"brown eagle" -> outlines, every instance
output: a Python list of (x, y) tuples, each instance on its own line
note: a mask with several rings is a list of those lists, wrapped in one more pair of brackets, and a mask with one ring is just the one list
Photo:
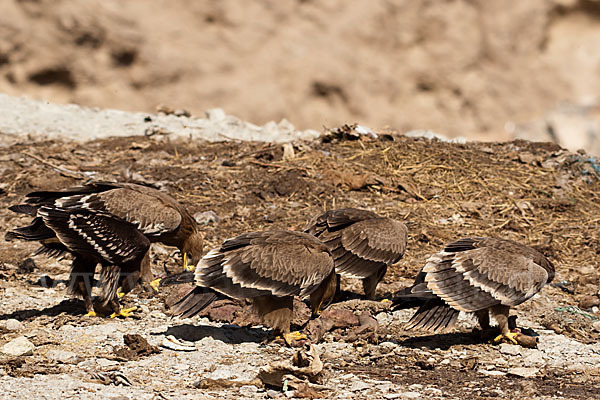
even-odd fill
[(200, 260), (202, 253), (202, 236), (195, 221), (188, 211), (170, 196), (158, 190), (145, 186), (127, 183), (94, 182), (81, 186), (68, 188), (60, 191), (42, 191), (29, 193), (24, 203), (9, 208), (13, 211), (35, 217), (30, 225), (13, 229), (6, 234), (5, 240), (18, 239), (41, 242), (41, 247), (34, 253), (61, 256), (68, 252), (74, 256), (68, 291), (83, 298), (89, 315), (95, 315), (91, 294), (96, 264), (101, 264), (102, 307), (109, 304), (115, 313), (127, 316), (127, 312), (120, 309), (114, 294), (122, 295), (130, 291), (138, 280), (149, 282), (153, 279), (147, 252), (152, 242), (158, 242), (177, 247), (184, 254), (184, 266), (189, 256), (193, 264)]
[(317, 237), (327, 245), (334, 257), (336, 273), (344, 276), (362, 278), (364, 293), (368, 299), (373, 299), (377, 285), (383, 278), (389, 266), (399, 261), (404, 254), (407, 244), (407, 227), (401, 222), (388, 218), (382, 217), (373, 212), (367, 210), (350, 208), (331, 210), (313, 218), (306, 227), (304, 231)]
[(334, 261), (327, 247), (321, 241), (306, 233), (281, 230), (268, 231), (245, 233), (237, 237), (227, 240), (219, 247), (212, 250), (203, 257), (196, 267), (193, 277), (197, 286), (174, 304), (172, 310), (174, 314), (189, 317), (196, 315), (216, 298), (216, 295), (206, 297), (206, 287), (237, 300), (250, 299), (255, 310), (265, 323), (283, 336), (288, 345), (292, 339), (302, 337), (296, 333), (290, 333), (293, 305), (293, 296), (305, 297), (310, 295), (310, 303), (314, 314), (331, 301), (335, 292), (335, 280)]
[(399, 292), (396, 297), (419, 297), (425, 299), (425, 303), (420, 307), (407, 324), (408, 329), (420, 328), (434, 332), (454, 326), (460, 311), (475, 314), (481, 327), (484, 331), (490, 328), (490, 314), (495, 318), (501, 331), (501, 335), (495, 338), (496, 343), (505, 338), (517, 345), (518, 330), (511, 332), (509, 325), (509, 309), (522, 303), (540, 291), (543, 286), (552, 281), (555, 273), (553, 264), (540, 253), (530, 247), (508, 240), (480, 237), (467, 237), (447, 245), (442, 251), (430, 257), (412, 286)]

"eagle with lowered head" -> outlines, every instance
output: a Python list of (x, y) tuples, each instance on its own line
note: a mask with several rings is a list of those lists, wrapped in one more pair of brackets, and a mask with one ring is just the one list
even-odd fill
[(509, 310), (532, 297), (553, 280), (555, 273), (554, 265), (543, 255), (535, 249), (510, 240), (481, 237), (468, 237), (449, 244), (441, 251), (430, 257), (412, 286), (397, 293), (396, 298), (416, 297), (425, 301), (406, 325), (408, 330), (418, 328), (434, 332), (451, 327), (456, 323), (459, 312), (474, 313), (481, 327), (485, 331), (490, 328), (490, 315), (497, 321), (501, 334), (493, 340), (497, 342), (505, 339), (515, 344), (520, 344), (520, 334), (517, 328), (510, 326)]
[[(333, 299), (336, 287), (334, 261), (326, 245), (313, 236), (306, 233), (282, 230), (272, 230), (259, 232), (249, 232), (228, 240), (205, 255), (197, 265), (193, 275), (196, 286), (172, 306), (172, 313), (184, 317), (191, 317), (199, 313), (217, 297), (216, 292), (238, 300), (250, 299), (255, 310), (265, 323), (283, 336), (286, 343), (291, 344), (294, 339), (306, 338), (296, 332), (290, 334), (290, 328), (293, 311), (293, 296), (309, 297), (314, 316)], [(181, 275), (164, 279), (160, 284), (181, 283), (186, 281)], [(183, 273), (189, 277), (192, 273)]]
[(383, 279), (389, 265), (395, 264), (403, 257), (407, 244), (408, 229), (402, 222), (380, 216), (373, 212), (367, 210), (352, 208), (343, 209), (331, 210), (316, 216), (306, 226), (305, 231), (317, 237), (328, 246), (334, 258), (336, 273), (344, 276), (362, 279), (364, 293), (368, 299), (374, 299), (377, 285)]
[(95, 315), (91, 293), (97, 264), (101, 264), (101, 280), (102, 294), (96, 308), (103, 308), (108, 304), (116, 314), (127, 316), (127, 312), (121, 309), (115, 296), (127, 293), (139, 280), (148, 283), (153, 279), (148, 254), (150, 243), (157, 242), (176, 247), (184, 254), (184, 267), (188, 258), (195, 264), (201, 258), (203, 237), (190, 213), (172, 197), (151, 187), (128, 183), (93, 182), (88, 184), (57, 191), (40, 191), (27, 194), (24, 203), (9, 207), (13, 211), (35, 217), (30, 225), (13, 229), (6, 234), (5, 240), (19, 239), (40, 242), (41, 246), (34, 254), (46, 254), (50, 256), (61, 256), (71, 252), (73, 260), (69, 284), (69, 293), (83, 297), (88, 314)]

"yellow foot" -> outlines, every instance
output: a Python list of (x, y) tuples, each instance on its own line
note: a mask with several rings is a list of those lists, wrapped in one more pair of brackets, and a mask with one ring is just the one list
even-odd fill
[(304, 339), (309, 339), (306, 335), (301, 333), (297, 331), (295, 331), (283, 335), (283, 338), (287, 345), (291, 347), (294, 341), (298, 341)]
[(149, 284), (155, 292), (159, 292), (159, 287), (161, 280), (162, 279), (158, 278), (150, 282)]
[(122, 317), (126, 318), (131, 316), (133, 311), (134, 311), (138, 308), (134, 306), (134, 307), (129, 308), (125, 309), (126, 308), (121, 308), (118, 314), (116, 313), (111, 314), (110, 317), (111, 318)]
[(388, 299), (383, 299), (379, 302), (384, 303), (390, 302), (390, 300)]
[(118, 298), (123, 298), (121, 297), (125, 296), (125, 292), (124, 294), (119, 286), (116, 291), (116, 296), (117, 294)]
[(90, 311), (86, 314), (84, 315), (87, 317), (97, 317), (97, 316), (96, 312), (92, 310), (93, 311)]
[(519, 343), (516, 339), (516, 337), (520, 334), (517, 332), (509, 332), (507, 333), (498, 335), (497, 337), (493, 339), (494, 344), (495, 343), (500, 343), (503, 339), (507, 339), (510, 342), (516, 345), (520, 344)]
[(185, 271), (193, 272), (195, 269), (195, 265), (188, 265), (187, 262), (187, 255), (188, 254), (184, 253), (183, 260), (183, 267)]

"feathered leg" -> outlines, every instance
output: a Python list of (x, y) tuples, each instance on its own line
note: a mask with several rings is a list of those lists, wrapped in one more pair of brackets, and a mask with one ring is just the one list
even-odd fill
[(517, 332), (511, 332), (509, 328), (508, 317), (509, 319), (509, 307), (502, 305), (497, 305), (490, 308), (492, 314), (496, 320), (501, 331), (501, 334), (497, 336), (494, 340), (495, 344), (505, 339), (514, 344), (519, 344), (517, 337), (520, 334)]
[(375, 300), (375, 294), (377, 286), (381, 281), (385, 275), (387, 270), (387, 265), (379, 269), (376, 273), (368, 277), (363, 278), (362, 282), (365, 295), (368, 300)]
[(96, 316), (94, 309), (92, 298), (92, 287), (94, 283), (94, 278), (95, 268), (97, 263), (93, 260), (77, 255), (73, 260), (69, 281), (68, 290), (69, 294), (80, 297), (83, 299), (88, 316)]

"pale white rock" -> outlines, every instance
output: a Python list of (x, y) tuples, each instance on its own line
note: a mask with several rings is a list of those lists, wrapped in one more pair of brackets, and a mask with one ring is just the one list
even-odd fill
[(504, 343), (500, 344), (499, 349), (500, 353), (513, 356), (515, 355), (519, 355), (521, 352), (521, 347), (517, 345), (511, 344)]
[(361, 391), (369, 388), (369, 384), (365, 382), (361, 381), (357, 381), (353, 383), (348, 390), (353, 391), (351, 392)]
[(529, 367), (515, 367), (513, 368), (509, 368), (507, 372), (509, 374), (517, 376), (522, 377), (528, 378), (536, 376), (539, 372), (539, 368)]
[(70, 351), (55, 349), (51, 349), (46, 353), (46, 357), (50, 360), (55, 361), (66, 364), (77, 363), (78, 357), (76, 353)]
[(32, 355), (35, 347), (28, 339), (23, 336), (20, 336), (5, 344), (2, 348), (2, 353), (13, 356), (23, 356)]
[(5, 328), (10, 331), (18, 331), (22, 330), (24, 326), (23, 325), (21, 322), (15, 319), (8, 319), (5, 323)]

